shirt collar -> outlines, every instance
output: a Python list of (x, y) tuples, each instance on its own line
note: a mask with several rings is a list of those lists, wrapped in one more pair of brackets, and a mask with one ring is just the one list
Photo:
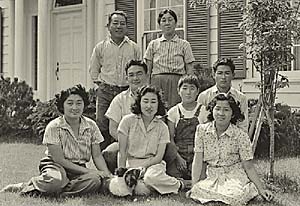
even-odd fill
[[(85, 118), (82, 115), (80, 118), (80, 131), (82, 131), (86, 129), (87, 128), (89, 128), (89, 125)], [(71, 129), (70, 125), (67, 122), (64, 116), (63, 117), (62, 115), (61, 120), (59, 127), (60, 127), (64, 129)]]
[[(124, 43), (128, 43), (130, 39), (129, 40), (128, 36), (124, 36), (124, 38), (122, 42), (121, 41), (120, 45), (117, 46), (120, 46), (124, 44)], [(110, 41), (112, 43), (117, 45), (112, 39), (110, 33), (108, 36), (108, 41)]]
[[(217, 94), (222, 93), (221, 91), (220, 93), (216, 85), (215, 84), (212, 88), (213, 93)], [(229, 90), (226, 94), (231, 93), (232, 95), (234, 91), (233, 90), (231, 86)]]
[[(177, 42), (179, 39), (178, 35), (176, 33), (175, 36), (169, 41)], [(163, 34), (159, 39), (159, 41), (168, 41)]]
[[(233, 137), (234, 135), (234, 133), (235, 129), (233, 124), (231, 122), (225, 132), (222, 133), (222, 136), (227, 135), (225, 136)], [(215, 125), (215, 121), (212, 121), (209, 125), (206, 131), (206, 133), (210, 133), (217, 134)]]

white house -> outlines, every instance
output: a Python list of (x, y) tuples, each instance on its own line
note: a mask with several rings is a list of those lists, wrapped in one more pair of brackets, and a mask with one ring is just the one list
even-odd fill
[[(191, 9), (189, 0), (0, 0), (1, 14), (1, 53), (0, 72), (7, 77), (16, 77), (25, 81), (34, 88), (36, 98), (47, 100), (51, 98), (59, 91), (72, 85), (80, 83), (88, 87), (92, 86), (88, 71), (89, 59), (93, 48), (97, 42), (105, 38), (107, 33), (106, 27), (108, 14), (115, 10), (124, 10), (128, 15), (129, 37), (137, 42), (144, 51), (148, 42), (159, 34), (158, 26), (156, 20), (158, 12), (164, 8), (171, 8), (178, 14), (178, 34), (183, 38), (187, 39), (191, 44), (196, 60), (206, 67), (211, 67), (214, 61), (219, 57), (232, 57), (237, 65), (236, 78), (234, 86), (241, 89), (250, 98), (257, 97), (259, 92), (254, 86), (259, 78), (250, 61), (244, 58), (244, 52), (238, 49), (240, 43), (245, 42), (245, 37), (238, 27), (241, 17), (241, 12), (234, 12), (219, 14), (215, 8), (208, 9), (204, 6), (198, 6)], [(290, 81), (290, 87), (279, 90), (278, 97), (278, 102), (286, 103), (295, 108), (300, 108), (300, 45), (295, 45), (293, 50), (297, 57), (290, 70), (281, 72), (287, 75)], [(243, 4), (246, 0), (240, 0)]]

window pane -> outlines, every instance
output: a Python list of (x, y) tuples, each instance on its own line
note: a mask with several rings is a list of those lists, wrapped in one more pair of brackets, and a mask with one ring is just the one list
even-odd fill
[(156, 0), (144, 0), (144, 9), (155, 8), (156, 8)]
[(183, 28), (183, 6), (181, 7), (174, 7), (170, 9), (174, 10), (177, 16), (178, 21), (177, 24), (177, 28)]
[(155, 30), (156, 28), (156, 15), (155, 10), (149, 10), (144, 12), (144, 31), (146, 31)]
[(82, 4), (82, 0), (56, 0), (55, 3), (55, 7), (67, 6), (71, 5)]
[(168, 7), (169, 6), (168, 1), (169, 0), (159, 0), (158, 3), (158, 8), (164, 7)]
[(171, 6), (183, 5), (183, 0), (171, 0)]

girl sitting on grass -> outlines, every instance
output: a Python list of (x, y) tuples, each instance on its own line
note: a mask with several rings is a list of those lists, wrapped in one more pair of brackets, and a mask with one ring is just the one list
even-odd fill
[[(39, 165), (40, 175), (36, 177), (32, 177), (30, 181), (26, 183), (11, 184), (2, 189), (2, 192), (8, 191), (15, 192), (19, 192), (24, 195), (80, 195), (99, 192), (103, 178), (111, 175), (107, 167), (100, 150), (100, 143), (104, 140), (95, 122), (87, 117), (83, 116), (83, 111), (89, 105), (88, 94), (80, 84), (66, 90), (61, 91), (60, 95), (57, 95), (56, 106), (62, 115), (51, 121), (46, 127), (43, 142), (47, 146), (46, 157), (41, 160)], [(86, 164), (92, 157), (97, 170), (87, 168)]]
[(164, 116), (166, 112), (161, 96), (156, 88), (149, 86), (143, 86), (139, 91), (134, 104), (132, 107), (132, 114), (124, 116), (119, 125), (118, 130), (118, 138), (120, 154), (118, 161), (118, 167), (121, 168), (127, 167), (128, 168), (140, 168), (144, 171), (143, 180), (145, 184), (148, 188), (153, 189), (161, 194), (178, 193), (179, 189), (183, 187), (183, 183), (174, 177), (168, 176), (166, 173), (166, 163), (162, 160), (166, 148), (166, 144), (170, 142), (170, 138), (167, 125), (157, 116)]
[[(236, 126), (236, 122), (244, 118), (238, 104), (230, 94), (226, 94), (220, 93), (209, 103), (207, 108), (209, 112), (208, 119), (210, 122), (198, 125), (195, 137), (195, 146), (194, 150), (195, 154), (192, 166), (192, 188), (187, 194), (187, 196), (202, 203), (206, 203), (212, 201), (221, 202), (232, 205), (236, 205), (247, 204), (247, 202), (259, 194), (268, 201), (272, 200), (273, 194), (265, 188), (259, 178), (251, 160), (253, 159), (253, 153), (251, 147), (250, 139), (246, 132)], [(202, 168), (203, 162), (207, 162), (207, 178), (203, 180), (199, 180)]]

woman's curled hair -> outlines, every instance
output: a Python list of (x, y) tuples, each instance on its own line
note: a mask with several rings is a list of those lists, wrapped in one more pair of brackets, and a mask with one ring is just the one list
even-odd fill
[(158, 107), (156, 115), (164, 116), (166, 114), (166, 110), (165, 103), (164, 103), (162, 95), (160, 91), (154, 87), (150, 85), (148, 85), (141, 87), (138, 91), (137, 96), (136, 96), (134, 104), (131, 107), (131, 109), (132, 113), (137, 114), (141, 114), (141, 98), (147, 93), (153, 93), (157, 95), (158, 101)]
[(78, 95), (83, 99), (84, 105), (84, 110), (86, 109), (90, 102), (89, 101), (89, 96), (85, 89), (82, 85), (78, 84), (78, 85), (72, 87), (65, 90), (63, 90), (58, 94), (55, 95), (56, 99), (56, 106), (60, 113), (64, 114), (64, 106), (63, 108), (64, 103), (69, 96), (72, 95)]
[(209, 114), (207, 118), (209, 121), (213, 121), (214, 120), (213, 115), (213, 110), (217, 103), (217, 101), (228, 101), (229, 104), (232, 110), (232, 117), (230, 121), (232, 124), (236, 124), (239, 121), (243, 121), (245, 118), (241, 111), (240, 106), (240, 104), (237, 100), (237, 103), (233, 97), (232, 97), (230, 93), (228, 94), (221, 93), (219, 94), (211, 100), (206, 108), (209, 112)]

